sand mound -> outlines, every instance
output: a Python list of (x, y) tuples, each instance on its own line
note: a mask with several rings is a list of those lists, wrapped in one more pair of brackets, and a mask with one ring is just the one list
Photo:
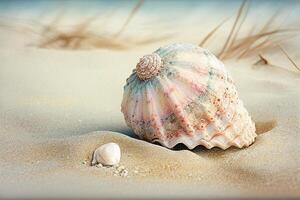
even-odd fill
[[(16, 148), (14, 152), (9, 152), (10, 165), (3, 172), (1, 180), (9, 179), (11, 174), (23, 172), (20, 180), (9, 180), (5, 186), (15, 186), (21, 184), (22, 191), (34, 195), (49, 195), (49, 191), (56, 191), (55, 195), (71, 196), (78, 193), (70, 192), (80, 185), (89, 183), (87, 188), (80, 190), (79, 195), (89, 195), (106, 194), (104, 190), (109, 190), (111, 184), (126, 184), (125, 188), (131, 186), (141, 190), (133, 194), (144, 196), (151, 195), (150, 191), (157, 190), (160, 194), (165, 195), (166, 189), (162, 190), (167, 186), (174, 189), (180, 186), (188, 196), (194, 196), (200, 193), (208, 195), (213, 191), (227, 190), (229, 196), (234, 194), (247, 195), (269, 194), (273, 192), (280, 194), (288, 191), (291, 196), (298, 189), (297, 178), (292, 179), (288, 178), (296, 173), (295, 163), (290, 163), (288, 171), (286, 163), (291, 159), (287, 156), (269, 156), (275, 154), (282, 155), (288, 153), (288, 149), (283, 146), (279, 140), (271, 139), (271, 135), (274, 130), (270, 130), (270, 134), (260, 136), (254, 144), (248, 148), (240, 150), (235, 148), (231, 148), (225, 151), (215, 148), (208, 151), (202, 147), (198, 147), (192, 151), (187, 150), (182, 146), (177, 146), (174, 151), (114, 132), (100, 131), (88, 133), (80, 136), (72, 136), (64, 139), (38, 140), (34, 143), (20, 148)], [(109, 142), (114, 142), (120, 144), (122, 155), (120, 165), (125, 167), (129, 173), (127, 177), (114, 176), (114, 168), (99, 168), (90, 166), (93, 151), (99, 146)], [(263, 131), (268, 129), (271, 125), (267, 122), (259, 125)], [(38, 184), (44, 180), (49, 180), (42, 185)], [(62, 190), (64, 184), (68, 185), (66, 190)], [(162, 186), (162, 189), (155, 188), (157, 184)], [(178, 195), (177, 190), (170, 195)], [(126, 192), (133, 192), (133, 187)], [(35, 189), (30, 191), (32, 184)], [(1, 155), (8, 155), (3, 151)], [(18, 163), (17, 167), (12, 163)], [(12, 188), (6, 188), (6, 192)], [(119, 187), (116, 191), (122, 190)], [(286, 186), (286, 181), (290, 182)], [(6, 174), (9, 170), (10, 174)]]

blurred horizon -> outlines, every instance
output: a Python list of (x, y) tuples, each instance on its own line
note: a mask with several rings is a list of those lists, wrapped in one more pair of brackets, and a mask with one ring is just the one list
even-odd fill
[[(14, 0), (12, 1), (0, 1), (0, 25), (3, 31), (13, 30), (22, 36), (30, 34), (32, 35), (24, 39), (30, 45), (42, 47), (70, 47), (74, 49), (92, 47), (114, 49), (128, 49), (134, 46), (141, 46), (165, 40), (169, 42), (174, 41), (189, 42), (198, 44), (213, 30), (218, 26), (218, 30), (214, 35), (214, 39), (209, 41), (212, 45), (208, 48), (216, 52), (220, 50), (220, 41), (225, 41), (236, 19), (240, 17), (236, 39), (250, 35), (257, 34), (263, 30), (267, 33), (275, 30), (275, 35), (286, 34), (287, 30), (299, 31), (300, 19), (300, 1), (292, 0), (285, 1), (281, 0), (265, 0), (261, 1), (257, 0), (247, 1), (239, 0), (199, 1), (193, 0), (181, 1), (177, 0), (155, 1), (122, 0), (104, 1), (95, 1), (91, 0), (85, 1), (78, 0), (74, 1), (42, 0), (43, 1), (29, 0), (22, 1)], [(237, 16), (240, 9), (244, 10), (241, 16)], [(3, 43), (6, 43), (6, 38), (2, 37)], [(290, 36), (286, 40), (296, 36)]]
[[(45, 12), (45, 11), (50, 12), (55, 11), (58, 9), (64, 8), (67, 13), (65, 14), (72, 14), (77, 13), (88, 14), (91, 12), (103, 10), (116, 9), (121, 12), (121, 11), (128, 12), (139, 0), (123, 0), (125, 1), (117, 0), (108, 1), (100, 0), (101, 1), (89, 0), (85, 1), (77, 0), (73, 1), (69, 0), (43, 0), (39, 1), (35, 0), (26, 0), (22, 1), (16, 0), (2, 0), (0, 3), (1, 16), (9, 13), (20, 14), (24, 11), (29, 11), (32, 15), (37, 14), (41, 14), (40, 11)], [(164, 1), (152, 0), (154, 1), (145, 0), (141, 9), (141, 12), (148, 12), (147, 14), (166, 14), (176, 15), (187, 14), (187, 8), (192, 13), (200, 9), (226, 10), (238, 7), (244, 0), (218, 0), (208, 1), (188, 0), (184, 1), (176, 0), (168, 0)], [(250, 5), (249, 10), (255, 9), (256, 10), (263, 10), (283, 8), (283, 9), (288, 7), (290, 15), (298, 14), (298, 10), (300, 7), (300, 2), (296, 0), (249, 0)], [(37, 12), (33, 12), (35, 9)]]

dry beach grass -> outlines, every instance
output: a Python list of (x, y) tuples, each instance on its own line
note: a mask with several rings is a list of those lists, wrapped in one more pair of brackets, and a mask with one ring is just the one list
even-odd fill
[[(262, 56), (262, 52), (272, 49), (277, 48), (279, 44), (291, 38), (299, 35), (299, 28), (273, 28), (274, 23), (276, 18), (279, 14), (279, 11), (276, 11), (266, 22), (264, 26), (257, 32), (253, 34), (254, 26), (251, 30), (248, 35), (240, 37), (239, 34), (242, 27), (247, 17), (247, 13), (249, 9), (249, 2), (251, 1), (244, 0), (237, 12), (234, 22), (227, 37), (221, 50), (216, 53), (221, 60), (235, 58), (239, 59), (255, 55), (259, 56), (260, 60), (254, 64), (263, 64), (267, 65), (269, 62)], [(229, 19), (225, 19), (210, 32), (205, 36), (199, 44), (199, 46), (203, 46), (218, 30)], [(299, 71), (299, 68), (295, 62), (291, 58), (280, 46), (278, 50), (281, 50), (293, 64)]]
[[(169, 34), (158, 36), (148, 36), (144, 37), (138, 36), (124, 36), (124, 33), (128, 25), (131, 21), (137, 14), (145, 1), (139, 0), (129, 13), (126, 19), (119, 29), (116, 33), (99, 33), (92, 31), (88, 29), (92, 22), (99, 19), (98, 15), (90, 17), (77, 25), (75, 25), (72, 31), (61, 31), (59, 26), (57, 26), (59, 22), (63, 17), (63, 15), (58, 15), (53, 22), (46, 26), (42, 33), (43, 39), (38, 45), (39, 47), (44, 48), (72, 49), (99, 48), (103, 48), (119, 50), (124, 50), (135, 46), (146, 45), (152, 43), (158, 42), (166, 39), (170, 37)], [(104, 16), (104, 23), (109, 23), (109, 16)], [(110, 11), (109, 15), (114, 12)]]
[[(8, 28), (22, 33), (23, 32), (35, 34), (40, 36), (39, 41), (33, 44), (41, 48), (68, 49), (72, 50), (85, 49), (96, 49), (100, 48), (116, 50), (125, 50), (136, 46), (140, 46), (158, 42), (170, 38), (173, 34), (167, 33), (156, 36), (152, 34), (150, 35), (126, 35), (124, 33), (131, 21), (138, 13), (144, 2), (143, 0), (139, 0), (128, 14), (124, 22), (116, 33), (111, 33), (102, 29), (109, 21), (109, 20), (114, 14), (115, 10), (110, 10), (105, 13), (98, 13), (85, 19), (66, 30), (66, 27), (62, 26), (61, 23), (65, 17), (65, 9), (61, 9), (56, 16), (54, 16), (52, 20), (46, 24), (41, 23), (36, 20), (16, 20), (20, 22), (19, 27), (12, 26), (4, 22), (1, 23), (2, 28)], [(91, 25), (96, 21), (102, 21), (95, 29), (95, 25), (91, 31)]]

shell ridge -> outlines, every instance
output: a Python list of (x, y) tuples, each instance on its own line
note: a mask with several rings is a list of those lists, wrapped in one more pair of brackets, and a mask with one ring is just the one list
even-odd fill
[[(217, 137), (220, 132), (222, 133), (223, 131), (225, 136), (226, 132), (227, 130), (228, 132), (228, 129), (232, 128), (232, 122), (231, 122), (222, 130), (218, 130), (216, 133), (212, 134), (211, 138), (207, 141), (210, 142), (211, 141), (216, 137)], [(237, 117), (235, 112), (234, 115), (232, 118), (233, 119)], [(218, 119), (217, 117), (216, 119)]]
[[(196, 79), (195, 75), (191, 75), (191, 72), (188, 72), (188, 70), (178, 70), (178, 67), (174, 66), (172, 67), (174, 68), (178, 71), (179, 75), (177, 77), (178, 80), (182, 80), (180, 81), (187, 83), (185, 84), (189, 84), (193, 82), (194, 82), (193, 84), (194, 88), (192, 89), (196, 89), (196, 91), (200, 94), (205, 92), (205, 90), (207, 83), (208, 80), (204, 79)], [(206, 81), (206, 83), (203, 82)], [(191, 78), (192, 77), (194, 78)]]
[[(132, 128), (134, 128), (138, 130), (141, 130), (141, 127), (142, 125), (139, 119), (142, 118), (142, 112), (143, 108), (142, 105), (143, 107), (142, 99), (142, 95), (137, 95), (137, 98), (135, 102), (137, 104), (137, 108), (136, 108), (138, 112), (134, 113), (133, 120), (131, 121), (135, 124), (139, 124), (136, 126), (132, 126)], [(143, 138), (140, 135), (138, 136), (141, 138)]]
[(178, 67), (182, 67), (182, 70), (190, 70), (195, 72), (199, 74), (200, 75), (207, 75), (207, 71), (202, 68), (204, 67), (199, 66), (199, 64), (193, 62), (179, 61), (171, 61), (172, 67), (176, 67), (176, 65), (178, 69)]
[(163, 125), (161, 121), (158, 117), (160, 116), (158, 110), (159, 106), (160, 105), (156, 103), (155, 99), (157, 98), (155, 93), (153, 91), (154, 89), (152, 85), (150, 83), (151, 93), (152, 97), (153, 95), (153, 103), (150, 105), (152, 105), (153, 115), (154, 113), (153, 120), (153, 121), (155, 125), (158, 129), (157, 129), (158, 131), (161, 135), (163, 139), (167, 137), (166, 136), (163, 126)]
[(152, 134), (151, 135), (155, 133), (155, 131), (153, 131), (153, 123), (151, 119), (151, 116), (153, 112), (151, 101), (152, 98), (150, 90), (151, 90), (150, 87), (151, 82), (148, 82), (147, 85), (147, 87), (145, 87), (145, 98), (146, 98), (144, 102), (146, 105), (144, 107), (144, 120), (146, 124), (145, 126), (148, 128), (145, 128), (146, 132), (148, 132), (148, 134)]
[[(252, 143), (257, 135), (255, 134), (251, 134), (249, 140), (248, 137), (244, 143), (240, 143), (239, 141), (241, 138), (239, 137), (243, 136), (239, 133), (236, 132), (234, 133), (235, 137), (230, 139), (231, 138), (225, 138), (229, 141), (225, 144), (220, 143), (216, 138), (215, 138), (209, 141), (205, 140), (206, 139), (201, 138), (195, 141), (191, 144), (190, 144), (187, 142), (181, 142), (183, 141), (182, 137), (185, 137), (185, 135), (181, 135), (180, 137), (175, 140), (169, 142), (168, 145), (163, 141), (159, 140), (155, 140), (158, 142), (168, 147), (169, 148), (173, 148), (176, 144), (181, 143), (185, 144), (189, 149), (192, 149), (199, 145), (202, 145), (209, 149), (215, 146), (220, 148), (224, 150), (230, 147), (230, 146), (234, 146), (240, 148), (248, 146)], [(243, 129), (240, 131), (242, 132), (245, 130)]]
[(129, 108), (130, 110), (130, 106), (132, 102), (133, 97), (134, 99), (134, 93), (129, 91), (132, 91), (132, 88), (128, 88), (125, 92), (127, 95), (127, 100), (126, 98), (124, 104), (125, 104), (123, 108), (124, 109), (126, 114), (125, 117), (125, 118), (129, 119), (129, 123), (131, 124), (131, 120), (130, 113), (131, 115)]
[[(174, 91), (179, 90), (173, 86), (175, 88), (171, 88), (170, 85), (169, 81), (165, 76), (165, 79), (161, 82), (164, 82), (164, 84), (162, 84), (164, 91), (168, 91), (166, 92), (166, 96), (169, 100), (169, 105), (173, 108), (174, 112), (175, 115), (181, 127), (185, 130), (188, 135), (192, 136), (192, 134), (190, 133), (194, 132), (194, 131), (191, 124), (186, 120), (186, 118), (184, 110), (180, 104), (177, 100), (176, 96), (174, 95)], [(168, 92), (169, 90), (171, 92)], [(164, 86), (165, 85), (167, 86)]]

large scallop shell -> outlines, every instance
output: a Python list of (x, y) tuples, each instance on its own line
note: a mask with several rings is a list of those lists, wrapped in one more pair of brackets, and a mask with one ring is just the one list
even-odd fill
[(207, 50), (191, 44), (172, 44), (160, 48), (152, 54), (146, 56), (144, 61), (142, 58), (136, 68), (126, 82), (121, 109), (124, 115), (127, 125), (133, 129), (134, 133), (141, 138), (151, 142), (158, 142), (164, 146), (170, 148), (174, 147), (177, 143), (182, 143), (191, 149), (199, 145), (203, 145), (207, 148), (218, 147), (225, 149), (231, 146), (235, 146), (240, 148), (248, 146), (254, 142), (256, 136), (254, 124), (245, 108), (242, 102), (238, 97), (234, 83), (225, 68), (222, 62)]

